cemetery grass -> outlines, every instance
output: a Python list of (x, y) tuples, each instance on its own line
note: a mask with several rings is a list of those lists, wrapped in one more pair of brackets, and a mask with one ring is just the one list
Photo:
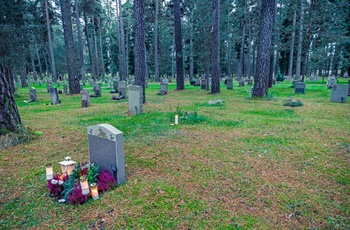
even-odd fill
[[(186, 84), (183, 91), (175, 91), (175, 83), (169, 83), (169, 94), (158, 96), (159, 84), (150, 83), (146, 91), (147, 102), (143, 107), (143, 115), (127, 116), (127, 100), (112, 101), (106, 85), (102, 85), (102, 98), (91, 98), (91, 108), (81, 108), (80, 95), (60, 95), (61, 105), (43, 105), (51, 102), (45, 86), (37, 86), (38, 102), (27, 104), (22, 101), (29, 99), (29, 88), (20, 88), (15, 95), (23, 123), (32, 130), (44, 133), (33, 141), (0, 151), (0, 177), (1, 181), (0, 224), (1, 229), (231, 229), (350, 229), (350, 104), (330, 103), (331, 90), (326, 89), (325, 83), (317, 82), (313, 83), (307, 82), (305, 95), (295, 95), (290, 82), (277, 83), (269, 92), (270, 96), (264, 99), (250, 99), (250, 86), (238, 87), (236, 81), (233, 90), (228, 90), (222, 85), (220, 94), (210, 94), (205, 90)], [(58, 203), (48, 195), (45, 177), (45, 164), (53, 163), (55, 172), (59, 171), (58, 162), (70, 155), (74, 161), (88, 161), (87, 127), (102, 123), (111, 124), (124, 133), (124, 142), (127, 183), (102, 195), (98, 201), (89, 200), (86, 204), (75, 206)], [(287, 107), (282, 104), (291, 97), (300, 100), (305, 104), (301, 107)], [(175, 113), (184, 115), (179, 125), (172, 125)], [(216, 99), (225, 100), (223, 105), (209, 106), (207, 102)], [(93, 87), (87, 87), (91, 94)]]

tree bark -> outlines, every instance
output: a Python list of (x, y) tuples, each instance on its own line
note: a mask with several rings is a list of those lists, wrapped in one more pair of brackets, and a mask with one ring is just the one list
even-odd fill
[(182, 43), (181, 26), (180, 3), (180, 0), (174, 0), (174, 20), (175, 34), (176, 64), (176, 89), (179, 90), (183, 90), (184, 88), (183, 64), (183, 62)]
[(304, 14), (304, 0), (301, 0), (300, 20), (300, 25), (299, 34), (298, 45), (297, 58), (296, 67), (295, 80), (300, 80), (301, 72), (301, 62), (302, 50), (303, 36), (303, 32)]
[[(244, 53), (245, 39), (246, 23), (245, 18), (244, 19), (243, 17), (242, 34), (241, 43), (240, 52), (240, 56), (238, 69), (237, 80), (240, 81), (244, 74)], [(245, 17), (246, 11), (246, 2), (245, 0), (243, 1), (244, 7), (244, 17)]]
[(78, 40), (79, 55), (80, 71), (81, 77), (80, 77), (84, 84), (86, 82), (86, 78), (85, 73), (86, 75), (85, 66), (84, 58), (83, 45), (81, 31), (80, 19), (79, 15), (78, 0), (75, 0), (75, 13), (77, 30)]
[(15, 102), (12, 85), (13, 79), (11, 73), (11, 71), (0, 63), (0, 136), (8, 131), (14, 132), (22, 125), (19, 111)]
[[(268, 86), (270, 89), (273, 85), (274, 67), (274, 46), (277, 39), (274, 33), (275, 33), (276, 16), (273, 17), (273, 23), (272, 34), (271, 43), (270, 60), (269, 78)], [(275, 16), (276, 15), (277, 9), (277, 5), (275, 4), (274, 14)]]
[(154, 59), (155, 77), (155, 81), (158, 82), (160, 81), (159, 74), (159, 68), (158, 51), (158, 35), (159, 19), (158, 21), (159, 13), (159, 0), (156, 0), (155, 3), (155, 26), (154, 31), (155, 29), (154, 36)]
[(86, 39), (87, 47), (88, 47), (89, 59), (91, 67), (91, 72), (93, 80), (96, 81), (96, 78), (95, 67), (92, 54), (90, 38), (88, 28), (88, 19), (86, 15), (86, 14), (85, 10), (83, 13), (85, 26), (84, 29)]
[(57, 77), (55, 63), (53, 48), (52, 40), (51, 35), (51, 31), (49, 19), (48, 8), (48, 0), (45, 0), (45, 8), (46, 20), (48, 36), (48, 43), (50, 55), (51, 62), (52, 80), (54, 82), (58, 81), (57, 80)]
[(193, 79), (194, 71), (194, 65), (193, 48), (193, 12), (191, 12), (190, 25), (190, 60), (189, 73), (189, 77), (191, 81)]
[(297, 12), (298, 11), (294, 10), (293, 19), (292, 31), (290, 47), (289, 61), (288, 70), (288, 76), (293, 76), (293, 62), (294, 50), (295, 34), (296, 20)]
[(146, 101), (145, 94), (145, 45), (144, 24), (144, 0), (134, 0), (134, 4), (135, 30), (135, 84), (141, 86), (143, 90), (143, 103), (147, 102)]
[(307, 68), (308, 64), (309, 51), (311, 42), (311, 30), (313, 21), (311, 20), (313, 19), (312, 16), (314, 8), (314, 0), (311, 0), (311, 4), (309, 14), (309, 23), (307, 31), (307, 36), (306, 45), (304, 53), (303, 64), (302, 73), (302, 77), (301, 81), (304, 82), (306, 77)]
[(40, 80), (43, 80), (43, 76), (42, 76), (43, 74), (42, 69), (41, 62), (38, 49), (37, 43), (35, 41), (35, 46), (36, 54), (38, 62), (39, 68), (39, 74)]
[(64, 34), (64, 38), (66, 50), (66, 56), (68, 75), (69, 84), (69, 88), (70, 94), (79, 94), (80, 92), (80, 86), (79, 81), (77, 76), (77, 72), (78, 72), (75, 64), (76, 62), (76, 57), (74, 45), (73, 34), (71, 18), (71, 12), (70, 1), (68, 0), (60, 0), (61, 7), (62, 21)]
[(100, 48), (101, 62), (102, 78), (106, 77), (105, 76), (105, 70), (104, 57), (103, 52), (102, 37), (102, 32), (101, 34), (102, 28), (101, 21), (99, 17), (98, 16), (98, 21), (99, 33), (99, 44)]
[(276, 0), (262, 0), (261, 10), (260, 29), (258, 43), (258, 50), (256, 70), (255, 78), (252, 96), (255, 97), (262, 97), (267, 96), (268, 92), (268, 83), (270, 63), (270, 59), (271, 45), (273, 26), (273, 22), (275, 15), (275, 10)]
[(212, 71), (211, 75), (212, 81), (211, 92), (214, 93), (220, 93), (220, 0), (213, 0), (212, 3), (212, 11), (213, 9), (212, 18), (212, 30), (213, 28), (212, 35)]
[(95, 70), (97, 79), (101, 80), (100, 71), (99, 62), (98, 51), (96, 35), (96, 28), (95, 24), (94, 15), (92, 18), (93, 32), (94, 46), (95, 62)]
[(126, 60), (125, 41), (124, 26), (123, 19), (123, 15), (121, 1), (119, 0), (117, 0), (117, 8), (118, 14), (117, 19), (118, 17), (118, 28), (119, 52), (119, 71), (120, 79), (122, 80), (126, 80), (127, 78), (127, 64)]

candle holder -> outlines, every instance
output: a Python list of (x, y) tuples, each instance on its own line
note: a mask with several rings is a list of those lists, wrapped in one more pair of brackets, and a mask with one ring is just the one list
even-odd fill
[(175, 125), (179, 124), (178, 123), (178, 115), (175, 115)]
[(68, 174), (66, 175), (71, 175), (72, 172), (75, 168), (76, 162), (73, 161), (72, 162), (71, 157), (66, 156), (64, 161), (58, 163), (61, 165), (62, 174), (64, 175)]
[(53, 177), (53, 165), (50, 163), (46, 165), (46, 180), (50, 180), (53, 179), (54, 175)]
[(91, 183), (90, 185), (91, 193), (93, 200), (95, 200), (99, 199), (98, 188), (97, 183)]
[(88, 195), (90, 192), (87, 178), (85, 177), (87, 176), (83, 176), (81, 177), (80, 178), (80, 185), (82, 190), (82, 194), (84, 195)]

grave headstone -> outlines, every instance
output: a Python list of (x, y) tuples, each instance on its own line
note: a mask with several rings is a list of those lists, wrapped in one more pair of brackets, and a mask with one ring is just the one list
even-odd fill
[(348, 93), (349, 87), (349, 85), (333, 85), (332, 90), (332, 92), (330, 101), (333, 102), (339, 103), (343, 103), (347, 102)]
[(107, 88), (111, 88), (111, 83), (108, 79), (107, 84)]
[(285, 76), (285, 78), (287, 82), (291, 82), (292, 78), (292, 76)]
[(205, 89), (206, 91), (207, 87), (207, 79), (201, 79), (201, 89)]
[(65, 84), (63, 86), (63, 92), (64, 94), (68, 94), (68, 86), (69, 85)]
[(239, 87), (244, 87), (245, 86), (244, 79), (242, 79), (238, 81), (239, 83)]
[(50, 88), (50, 96), (52, 104), (59, 104), (60, 102), (59, 103), (59, 98), (57, 88)]
[(345, 72), (343, 75), (344, 78), (348, 78), (349, 75), (348, 72)]
[(118, 92), (118, 81), (114, 80), (113, 83), (113, 89), (117, 91), (115, 92)]
[(88, 138), (89, 154), (90, 162), (100, 166), (101, 168), (106, 170), (113, 175), (116, 180), (117, 185), (122, 185), (125, 181), (125, 175), (124, 152), (124, 146), (123, 133), (114, 127), (108, 124), (100, 124), (95, 126), (91, 126), (87, 128)]
[(294, 87), (295, 91), (294, 89), (294, 93), (299, 93), (304, 94), (305, 92), (305, 82), (295, 82)]
[(52, 82), (49, 81), (47, 84), (47, 92), (50, 93), (50, 89), (52, 88)]
[(165, 78), (161, 81), (164, 83), (169, 83), (169, 82), (168, 78)]
[(313, 73), (314, 74), (311, 74), (310, 78), (310, 82), (313, 82), (317, 80), (317, 75)]
[(163, 93), (167, 94), (168, 92), (168, 83), (161, 82), (160, 85), (160, 92)]
[(128, 113), (131, 114), (141, 114), (142, 112), (142, 106), (143, 96), (142, 87), (137, 85), (129, 85), (128, 88), (128, 109)]
[(30, 90), (30, 102), (36, 102), (37, 101), (37, 97), (36, 90), (34, 87), (31, 87)]
[(247, 83), (248, 81), (248, 85), (252, 85), (252, 80), (250, 79), (248, 79)]
[(209, 78), (208, 86), (212, 85), (212, 78)]
[(83, 90), (82, 89), (81, 94), (82, 107), (90, 107), (90, 98), (88, 90)]
[(200, 86), (200, 80), (198, 79), (196, 79), (196, 83), (195, 81), (194, 86)]
[(233, 79), (231, 78), (226, 78), (226, 85), (228, 90), (232, 90), (233, 88)]
[(94, 90), (95, 97), (101, 97), (101, 86), (96, 84), (95, 83)]
[(328, 77), (327, 82), (327, 88), (332, 88), (337, 82), (335, 77)]
[(126, 82), (125, 81), (121, 81), (119, 84), (119, 93), (126, 98), (127, 98), (126, 89)]

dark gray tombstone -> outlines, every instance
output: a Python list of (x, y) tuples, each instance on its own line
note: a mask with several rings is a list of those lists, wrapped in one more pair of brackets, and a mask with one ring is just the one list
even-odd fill
[(295, 83), (300, 82), (299, 80), (293, 80), (292, 84), (292, 88), (295, 88)]
[(305, 82), (295, 82), (294, 85), (294, 93), (299, 93), (304, 94), (305, 92)]
[(207, 79), (201, 79), (201, 89), (205, 89), (206, 91), (207, 87)]
[(226, 78), (226, 85), (228, 90), (232, 90), (233, 88), (233, 79), (231, 78)]
[(161, 82), (160, 85), (160, 91), (166, 93), (167, 95), (168, 91), (168, 83)]
[(94, 92), (96, 97), (101, 97), (102, 93), (101, 95), (101, 86), (96, 84), (95, 84), (94, 88)]
[(59, 104), (60, 102), (59, 103), (59, 98), (57, 90), (57, 88), (50, 88), (50, 96), (52, 104)]
[(118, 91), (118, 81), (114, 80), (113, 83), (113, 89), (117, 91)]
[(124, 146), (123, 133), (114, 127), (108, 124), (99, 124), (101, 125), (91, 126), (87, 128), (88, 135), (88, 139), (89, 153), (90, 162), (100, 166), (101, 168), (106, 170), (113, 175), (116, 180), (117, 185), (122, 185), (125, 181), (125, 175), (124, 152)]
[(329, 101), (339, 103), (343, 103), (347, 102), (348, 93), (349, 87), (349, 85), (333, 85), (332, 89), (331, 100)]
[(90, 98), (88, 90), (83, 90), (82, 89), (81, 94), (82, 107), (90, 107)]
[(120, 81), (119, 86), (119, 91), (118, 92), (123, 96), (126, 98), (127, 98), (126, 89), (126, 82), (124, 81)]
[(244, 79), (243, 78), (238, 81), (239, 83), (239, 87), (244, 87), (245, 85)]
[(30, 102), (36, 102), (37, 101), (37, 97), (36, 90), (34, 87), (31, 87), (30, 90)]
[(137, 85), (129, 85), (128, 88), (128, 113), (131, 114), (141, 114), (142, 112), (143, 90), (142, 87)]
[(63, 86), (63, 92), (64, 94), (68, 94), (68, 86), (69, 85), (65, 84)]

